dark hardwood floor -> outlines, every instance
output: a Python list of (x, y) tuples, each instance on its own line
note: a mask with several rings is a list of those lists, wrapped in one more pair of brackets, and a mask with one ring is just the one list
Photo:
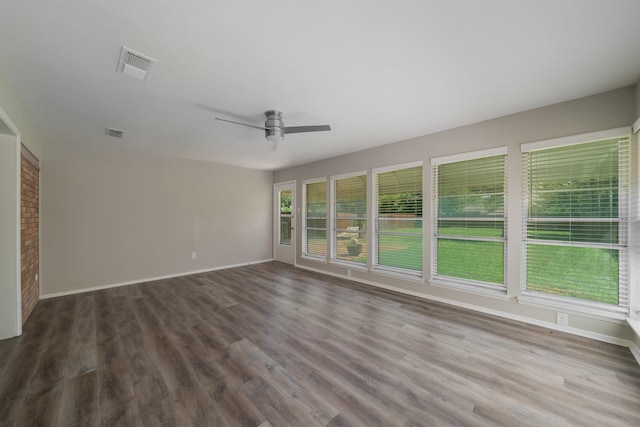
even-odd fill
[(640, 369), (628, 349), (386, 291), (293, 268), (279, 263), (268, 263), (39, 301), (20, 338), (0, 341), (0, 425), (5, 426), (173, 425), (178, 426), (393, 426), (490, 425), (519, 426), (640, 426)]

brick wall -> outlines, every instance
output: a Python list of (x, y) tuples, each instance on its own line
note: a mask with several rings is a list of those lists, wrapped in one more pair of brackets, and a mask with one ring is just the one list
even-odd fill
[(21, 161), (21, 278), (22, 300), (22, 317), (23, 325), (35, 307), (39, 299), (39, 262), (39, 162), (23, 145)]

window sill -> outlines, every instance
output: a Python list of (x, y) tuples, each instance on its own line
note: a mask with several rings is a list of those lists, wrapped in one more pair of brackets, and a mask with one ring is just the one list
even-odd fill
[(627, 318), (627, 322), (637, 336), (640, 337), (640, 317), (636, 314), (634, 314)]
[(506, 286), (502, 289), (495, 288), (478, 284), (464, 283), (437, 278), (428, 281), (430, 285), (442, 288), (459, 291), (463, 292), (496, 299), (504, 301), (508, 301), (510, 298), (507, 294)]
[(328, 264), (337, 266), (350, 269), (351, 270), (363, 271), (367, 272), (367, 266), (364, 264), (359, 263), (340, 260), (333, 259), (328, 262)]
[(325, 264), (327, 264), (327, 262), (326, 258), (309, 255), (302, 254), (300, 258), (306, 261), (310, 261)]
[(420, 284), (424, 284), (425, 280), (421, 274), (417, 272), (413, 274), (409, 272), (405, 272), (389, 270), (381, 268), (375, 268), (371, 270), (371, 273), (375, 275), (397, 279)]
[(577, 300), (565, 300), (564, 298), (527, 291), (523, 291), (523, 294), (517, 298), (519, 304), (554, 310), (559, 310), (600, 320), (608, 320), (615, 321), (624, 320), (628, 317), (625, 309), (615, 306), (607, 306), (603, 304), (593, 302)]

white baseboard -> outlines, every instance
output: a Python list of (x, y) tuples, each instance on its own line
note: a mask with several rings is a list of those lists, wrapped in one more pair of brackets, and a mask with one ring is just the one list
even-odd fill
[(479, 312), (526, 323), (579, 336), (626, 347), (632, 348), (632, 343), (631, 341), (607, 335), (570, 327), (565, 327), (552, 323), (524, 316), (520, 316), (475, 305), (412, 291), (380, 283), (368, 280), (331, 272), (329, 272), (299, 264), (297, 267), (322, 274), (345, 279), (413, 296), (420, 298), (439, 302)]
[(639, 365), (640, 365), (640, 347), (634, 342), (633, 341), (629, 347), (632, 354), (636, 360)]
[(236, 264), (216, 267), (173, 274), (139, 279), (123, 282), (78, 289), (54, 293), (44, 294), (40, 294), (40, 299), (46, 299), (69, 295), (77, 294), (112, 288), (147, 282), (172, 278), (202, 273), (237, 267), (257, 264), (274, 261), (271, 259), (264, 259), (266, 260), (261, 260)]
[(633, 316), (627, 319), (627, 321), (635, 335), (635, 339), (631, 341), (630, 349), (638, 364), (640, 364), (640, 345), (639, 347), (640, 339), (640, 320), (637, 316)]

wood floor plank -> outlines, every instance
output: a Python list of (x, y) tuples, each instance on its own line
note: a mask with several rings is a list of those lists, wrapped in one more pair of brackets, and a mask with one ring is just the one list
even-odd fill
[(40, 301), (25, 325), (22, 337), (0, 343), (0, 426), (42, 425), (259, 426), (398, 426), (469, 425), (640, 426), (640, 367), (626, 348), (416, 298), (272, 262), (204, 273)]
[(17, 344), (19, 337), (15, 337), (10, 339), (0, 340), (0, 377), (4, 369), (8, 364), (8, 363), (11, 358), (13, 351)]
[(16, 339), (12, 339), (14, 347), (6, 362), (6, 366), (0, 373), (0, 414), (7, 414), (5, 418), (11, 422), (15, 422), (15, 418), (22, 410), (25, 398), (31, 384), (31, 380), (34, 374), (41, 366), (39, 362), (42, 354), (48, 347), (52, 335), (48, 334), (52, 325), (51, 319), (56, 317), (62, 301), (58, 300), (39, 301), (23, 329), (23, 335)]
[(223, 382), (214, 391), (209, 393), (210, 397), (217, 403), (224, 418), (226, 423), (230, 426), (235, 426), (250, 427), (260, 425), (267, 421), (264, 415), (260, 412), (246, 395), (237, 386)]
[(257, 376), (247, 383), (245, 389), (245, 393), (254, 405), (267, 419), (272, 425), (296, 425), (312, 427), (322, 425), (318, 421), (309, 416), (309, 413), (304, 411), (297, 411), (296, 408), (287, 401), (286, 397), (273, 388), (261, 377)]
[(94, 370), (83, 374), (74, 376), (70, 378), (65, 382), (60, 404), (60, 410), (58, 418), (58, 426), (91, 426), (98, 425), (99, 418), (98, 393), (98, 379), (97, 372)]
[(297, 381), (286, 369), (273, 360), (257, 346), (247, 340), (242, 340), (232, 346), (231, 350), (236, 358), (245, 359), (246, 363), (256, 367), (257, 373), (261, 381), (266, 383), (283, 396), (298, 415), (298, 419), (305, 420), (303, 425), (325, 425), (338, 414), (338, 410), (325, 400), (314, 393), (309, 393), (301, 382)]
[(95, 370), (97, 366), (97, 353), (94, 298), (93, 294), (85, 294), (78, 297), (73, 323), (70, 340), (69, 354), (64, 372), (65, 378), (70, 378), (90, 372)]
[(186, 387), (179, 387), (171, 392), (171, 397), (173, 401), (173, 405), (176, 409), (176, 413), (177, 425), (182, 426), (186, 425), (201, 426), (223, 426), (227, 424), (223, 415), (220, 411), (219, 407), (211, 398), (203, 387), (197, 383), (192, 386)]
[(17, 414), (17, 420), (16, 425), (21, 426), (47, 426), (55, 423), (58, 417), (59, 409), (62, 398), (63, 382), (60, 381), (50, 384), (34, 386), (28, 390), (25, 396), (23, 406), (19, 414)]
[(145, 426), (181, 426), (176, 418), (174, 405), (171, 399), (167, 398), (151, 399), (153, 400), (136, 398), (136, 405), (139, 424)]
[(97, 355), (97, 365), (100, 417), (103, 423), (109, 424), (135, 418), (137, 413), (137, 408), (132, 403), (134, 396), (134, 390), (130, 380), (129, 363), (123, 344), (120, 338), (115, 320), (115, 309), (108, 293), (96, 293), (95, 303)]

